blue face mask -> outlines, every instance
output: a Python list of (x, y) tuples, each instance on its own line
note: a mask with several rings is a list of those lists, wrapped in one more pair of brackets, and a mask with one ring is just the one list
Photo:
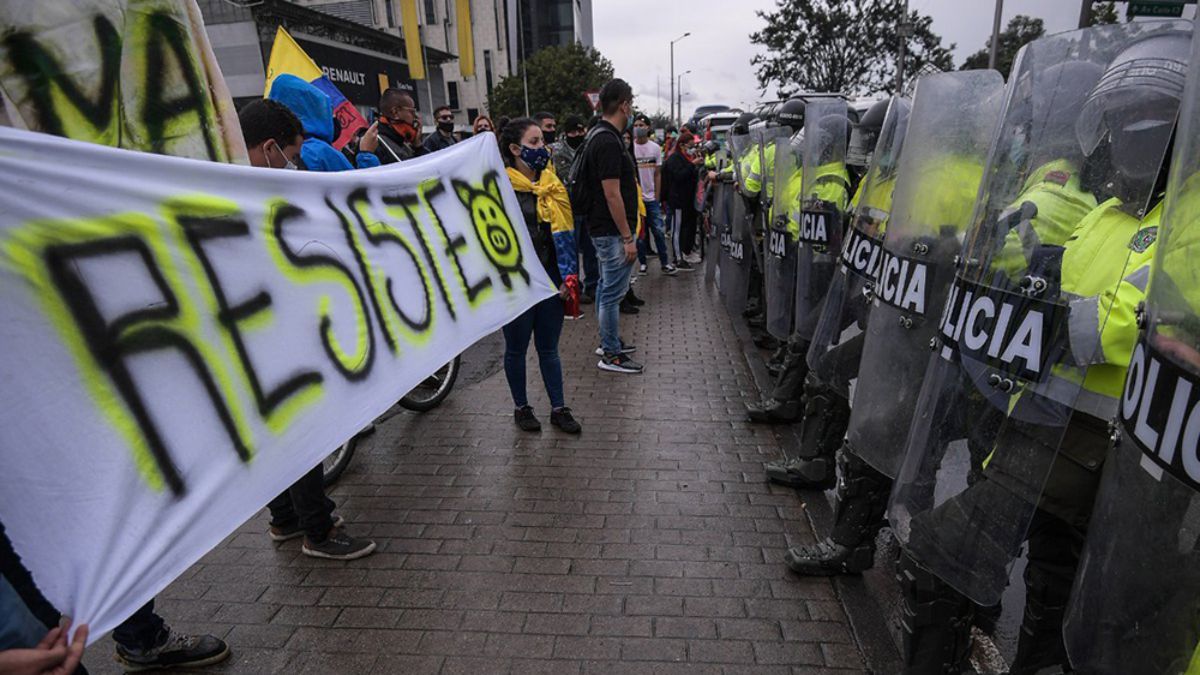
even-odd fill
[(522, 146), (520, 156), (522, 161), (535, 171), (540, 171), (546, 168), (550, 159), (550, 153), (545, 147), (537, 148), (531, 148), (526, 146)]

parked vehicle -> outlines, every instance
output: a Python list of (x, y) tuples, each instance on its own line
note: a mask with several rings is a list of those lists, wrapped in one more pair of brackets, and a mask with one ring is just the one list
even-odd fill
[[(435, 408), (444, 401), (453, 387), (461, 367), (461, 356), (454, 359), (437, 370), (398, 401), (399, 406), (417, 412), (426, 412)], [(360, 441), (375, 431), (375, 424), (373, 423), (352, 437), (326, 457), (324, 461), (324, 482), (326, 486), (334, 484), (344, 472), (354, 455)]]

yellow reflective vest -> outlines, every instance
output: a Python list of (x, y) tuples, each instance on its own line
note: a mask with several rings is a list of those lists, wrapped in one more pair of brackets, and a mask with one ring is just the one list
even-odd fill
[[(1072, 407), (1102, 419), (1111, 417), (1123, 388), (1127, 367), (1138, 333), (1136, 318), (1137, 307), (1145, 298), (1163, 205), (1159, 203), (1141, 220), (1121, 210), (1120, 201), (1114, 198), (1103, 203), (1082, 219), (1066, 242), (1062, 261), (1061, 284), (1063, 292), (1069, 295), (1068, 336), (1071, 353), (1076, 365), (1087, 368), (1082, 384), (1083, 388)], [(1078, 383), (1078, 374), (1058, 365), (1052, 376)]]
[(1021, 221), (1007, 233), (1002, 247), (992, 264), (993, 269), (1001, 270), (1015, 280), (1029, 267), (1031, 257), (1039, 245), (1063, 246), (1080, 221), (1097, 207), (1095, 196), (1080, 187), (1078, 170), (1070, 161), (1056, 160), (1040, 167), (1027, 179), (1020, 195), (999, 217), (1001, 221), (1019, 213), (1026, 203), (1032, 204), (1037, 214), (1031, 219)]

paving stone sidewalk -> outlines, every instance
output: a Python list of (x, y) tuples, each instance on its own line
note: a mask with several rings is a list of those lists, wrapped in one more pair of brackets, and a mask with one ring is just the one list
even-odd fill
[[(636, 285), (648, 304), (639, 316), (621, 316), (624, 339), (637, 345), (646, 374), (635, 376), (598, 372), (594, 306), (583, 320), (566, 323), (561, 346), (568, 402), (585, 429), (577, 438), (549, 426), (548, 405), (531, 348), (528, 379), (531, 402), (546, 428), (539, 434), (523, 434), (512, 424), (512, 404), (502, 371), (456, 389), (440, 409), (421, 415), (405, 412), (390, 417), (367, 439), (332, 495), (353, 534), (374, 537), (380, 548), (374, 556), (347, 564), (302, 557), (298, 540), (276, 546), (265, 537), (266, 513), (252, 519), (159, 595), (158, 609), (171, 625), (189, 632), (211, 632), (229, 641), (235, 655), (216, 672), (369, 673), (850, 673), (867, 668), (831, 581), (793, 576), (781, 562), (786, 547), (814, 540), (798, 493), (764, 483), (761, 462), (779, 456), (779, 440), (770, 428), (752, 426), (744, 421), (743, 395), (756, 391), (739, 342), (714, 290), (703, 287), (702, 270), (669, 279), (654, 269)], [(89, 649), (84, 662), (93, 673), (118, 672), (107, 637)]]

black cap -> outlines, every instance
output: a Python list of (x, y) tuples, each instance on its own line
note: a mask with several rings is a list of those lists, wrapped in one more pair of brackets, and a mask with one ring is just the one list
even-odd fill
[(564, 125), (560, 128), (564, 133), (568, 132), (584, 130), (585, 126), (581, 117), (577, 115), (569, 115), (566, 119)]

